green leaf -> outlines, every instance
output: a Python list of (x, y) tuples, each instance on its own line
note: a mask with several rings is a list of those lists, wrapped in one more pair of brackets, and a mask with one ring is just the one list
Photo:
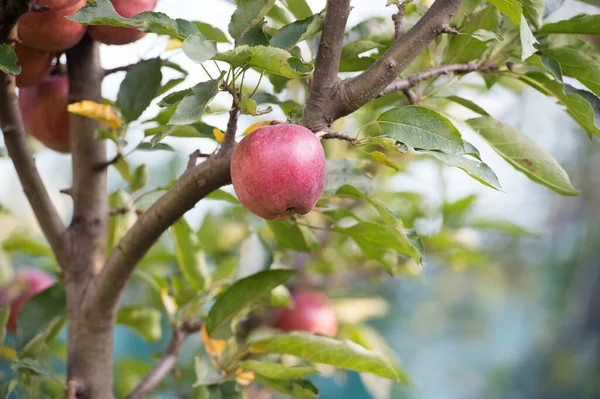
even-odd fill
[(317, 369), (311, 366), (298, 366), (288, 367), (278, 363), (267, 362), (255, 360), (247, 360), (239, 363), (238, 367), (248, 371), (252, 371), (264, 377), (275, 380), (285, 380), (305, 378), (306, 377), (318, 373)]
[(201, 249), (198, 238), (184, 218), (180, 218), (169, 230), (170, 235), (173, 241), (175, 248), (175, 254), (179, 268), (189, 285), (198, 291), (203, 291), (209, 283), (206, 267), (206, 262), (204, 253)]
[(133, 173), (131, 178), (130, 185), (131, 192), (137, 191), (144, 187), (147, 183), (148, 179), (148, 170), (146, 164), (142, 164), (135, 169)]
[(43, 358), (47, 356), (49, 351), (49, 343), (63, 330), (67, 323), (67, 317), (65, 313), (52, 319), (47, 325), (47, 327), (37, 334), (24, 345), (19, 354), (19, 358)]
[(512, 21), (515, 25), (519, 26), (521, 22), (522, 8), (521, 3), (517, 0), (488, 0), (492, 4)]
[(600, 96), (600, 81), (597, 76), (600, 76), (600, 62), (591, 55), (578, 48), (570, 47), (554, 47), (550, 48), (540, 48), (541, 52), (559, 63), (563, 74), (576, 79), (593, 91), (596, 95)]
[(160, 58), (149, 59), (138, 63), (129, 70), (125, 78), (121, 84), (116, 104), (124, 118), (128, 121), (134, 121), (138, 119), (156, 96), (161, 86), (162, 76), (161, 68), (162, 64)]
[(351, 341), (340, 341), (332, 338), (301, 332), (277, 335), (260, 341), (253, 346), (256, 350), (267, 353), (286, 354), (292, 355), (311, 362), (330, 365), (340, 368), (361, 372), (366, 372), (395, 380), (399, 379), (398, 374), (381, 355), (374, 353)]
[(2, 242), (2, 249), (9, 253), (20, 252), (30, 256), (43, 256), (54, 257), (53, 253), (49, 246), (45, 243), (23, 234), (13, 233)]
[(378, 124), (386, 135), (412, 148), (443, 151), (449, 154), (463, 154), (465, 151), (464, 143), (460, 133), (452, 123), (445, 117), (433, 110), (419, 106), (407, 106), (400, 108), (393, 108), (381, 114), (377, 120)]
[(212, 385), (220, 383), (224, 378), (218, 370), (214, 366), (211, 360), (207, 357), (202, 357), (196, 356), (194, 360), (194, 365), (196, 377), (196, 380), (193, 387), (196, 387), (208, 385)]
[(126, 18), (117, 13), (110, 0), (97, 0), (89, 3), (73, 15), (67, 18), (84, 25), (102, 25), (126, 27), (134, 28), (155, 33), (159, 35), (166, 35), (184, 41), (187, 37), (199, 33), (198, 29), (194, 23), (181, 19), (172, 19), (163, 13), (155, 12), (144, 12), (136, 15), (130, 18)]
[(487, 8), (472, 16), (464, 27), (459, 31), (463, 34), (457, 35), (452, 35), (449, 41), (448, 48), (444, 56), (444, 63), (449, 64), (466, 62), (480, 58), (488, 47), (488, 44), (479, 40), (471, 35), (480, 30), (484, 30), (492, 32), (496, 32), (498, 28), (500, 20), (500, 16), (497, 10), (493, 7), (487, 7)]
[(271, 230), (279, 247), (282, 249), (288, 249), (300, 252), (310, 252), (311, 249), (305, 235), (297, 224), (288, 220), (284, 221), (272, 220), (268, 220), (267, 224)]
[(469, 226), (477, 229), (488, 230), (492, 230), (504, 234), (516, 236), (538, 236), (538, 234), (529, 231), (518, 225), (513, 223), (506, 220), (497, 220), (483, 219), (479, 219), (469, 224)]
[(6, 304), (0, 308), (0, 347), (4, 346), (4, 341), (6, 337), (6, 333), (7, 333), (6, 327), (10, 314), (10, 304), (6, 303), (8, 304)]
[(520, 31), (520, 36), (522, 52), (521, 55), (521, 60), (524, 61), (531, 56), (536, 53), (537, 49), (533, 46), (538, 43), (531, 30), (524, 16), (522, 14), (521, 18)]
[(196, 21), (192, 23), (194, 23), (200, 32), (207, 40), (214, 41), (222, 43), (230, 43), (230, 42), (225, 33), (221, 30), (209, 24), (202, 22)]
[(286, 287), (284, 285), (280, 285), (272, 290), (270, 300), (270, 305), (274, 307), (283, 307), (290, 308), (293, 302), (290, 290)]
[(319, 14), (315, 14), (305, 19), (296, 21), (281, 28), (270, 40), (270, 46), (279, 48), (289, 50), (296, 45), (312, 37), (318, 33), (323, 29), (324, 18)]
[(217, 52), (216, 43), (205, 39), (202, 35), (197, 34), (189, 37), (183, 41), (182, 49), (186, 56), (196, 63), (201, 64), (206, 61), (212, 58)]
[(361, 54), (368, 51), (375, 49), (382, 50), (380, 49), (385, 49), (386, 46), (376, 42), (369, 40), (362, 39), (347, 44), (343, 47), (342, 51), (341, 60), (352, 60), (357, 58)]
[(269, 106), (265, 109), (257, 109), (257, 102), (253, 99), (248, 97), (244, 97), (240, 102), (239, 106), (243, 114), (251, 115), (254, 116), (258, 116), (262, 115), (267, 114), (273, 111), (273, 108)]
[(51, 287), (34, 296), (26, 302), (18, 316), (17, 323), (17, 348), (21, 349), (34, 337), (38, 334), (44, 332), (48, 326), (56, 317), (66, 314), (66, 294), (63, 286), (57, 283)]
[[(219, 90), (219, 86), (225, 73), (223, 72), (218, 79), (200, 83), (192, 88), (190, 92), (186, 92), (186, 94), (178, 104), (176, 109), (169, 121), (169, 125), (187, 125), (192, 124), (200, 120), (204, 113), (207, 104), (215, 97)], [(152, 143), (158, 143), (154, 139), (153, 137)]]
[(223, 200), (235, 205), (239, 205), (240, 203), (238, 199), (233, 195), (220, 189), (214, 191), (205, 198), (216, 200)]
[(149, 307), (125, 307), (118, 310), (116, 323), (127, 326), (138, 334), (148, 342), (154, 342), (159, 341), (162, 335), (161, 318), (161, 312), (157, 309)]
[(540, 33), (544, 34), (553, 33), (578, 34), (585, 34), (596, 35), (600, 34), (600, 14), (593, 15), (581, 14), (570, 19), (546, 24), (540, 29)]
[(17, 65), (17, 57), (13, 49), (7, 44), (0, 44), (0, 71), (9, 74), (13, 75), (17, 75), (21, 73), (21, 67)]
[(326, 185), (324, 190), (324, 194), (329, 195), (334, 195), (339, 188), (347, 184), (349, 184), (357, 188), (363, 193), (367, 193), (372, 189), (374, 184), (371, 178), (369, 178), (361, 168), (360, 161), (351, 159), (327, 159), (326, 163), (327, 169), (327, 174)]
[(185, 81), (185, 78), (174, 78), (176, 79), (171, 79), (167, 81), (164, 85), (161, 86), (157, 92), (156, 97), (158, 97), (164, 94), (179, 85)]
[(145, 142), (141, 142), (136, 148), (136, 150), (143, 151), (165, 151), (174, 152), (175, 150), (174, 148), (167, 144), (161, 143), (159, 143), (153, 146), (151, 143)]
[(544, 185), (562, 195), (577, 195), (579, 191), (573, 188), (567, 174), (553, 157), (547, 154), (532, 140), (508, 125), (489, 117), (482, 117), (468, 120), (468, 124), (483, 138), (489, 143), (496, 152), (517, 169), (534, 181)]
[(301, 59), (293, 56), (285, 50), (273, 47), (257, 46), (252, 47), (248, 46), (240, 46), (232, 50), (217, 54), (211, 59), (228, 63), (233, 67), (249, 66), (273, 74), (289, 78), (296, 78), (305, 77), (311, 74), (313, 70), (313, 65), (306, 63)]
[(387, 155), (382, 152), (378, 151), (373, 151), (368, 154), (372, 157), (372, 158), (382, 165), (387, 166), (397, 171), (401, 170), (400, 169), (396, 164), (387, 157)]
[(228, 338), (232, 334), (231, 326), (232, 322), (238, 317), (244, 314), (265, 299), (268, 299), (272, 290), (276, 287), (282, 284), (295, 274), (294, 270), (275, 269), (260, 272), (245, 278), (237, 281), (224, 292), (218, 296), (206, 319), (206, 329), (208, 334), (212, 337), (218, 339)]
[(481, 107), (472, 101), (461, 97), (455, 96), (450, 96), (446, 97), (442, 97), (442, 98), (455, 102), (472, 111), (484, 116), (489, 116), (489, 114)]
[(48, 378), (52, 378), (55, 372), (54, 368), (50, 362), (46, 360), (39, 360), (28, 358), (20, 359), (16, 361), (11, 365), (11, 369), (18, 372), (23, 372), (21, 371), (26, 370), (31, 373)]
[(128, 211), (110, 216), (108, 222), (107, 246), (106, 250), (108, 255), (121, 238), (126, 234), (137, 219), (133, 205), (134, 205), (132, 195), (121, 189), (109, 195), (109, 205), (111, 209), (124, 209)]
[(282, 0), (287, 6), (293, 15), (299, 20), (307, 18), (313, 14), (311, 9), (309, 5), (307, 4), (306, 0)]
[(240, 0), (236, 9), (231, 18), (228, 29), (230, 34), (236, 41), (264, 18), (274, 4), (276, 0)]
[(486, 164), (473, 159), (471, 159), (462, 155), (451, 155), (437, 151), (427, 151), (423, 150), (417, 152), (426, 154), (434, 157), (448, 166), (457, 167), (465, 172), (474, 179), (487, 186), (497, 190), (501, 190), (501, 187), (497, 177), (493, 170)]
[(532, 22), (535, 28), (539, 30), (542, 25), (543, 18), (545, 6), (545, 0), (519, 0), (522, 5), (524, 15), (528, 20)]
[(245, 45), (250, 46), (256, 46), (260, 45), (265, 46), (269, 44), (269, 39), (263, 28), (268, 23), (263, 19), (236, 41), (236, 46), (241, 46)]
[(300, 380), (288, 379), (284, 380), (270, 379), (259, 374), (255, 376), (256, 381), (278, 392), (293, 398), (302, 399), (313, 399), (319, 397), (319, 391), (309, 380)]

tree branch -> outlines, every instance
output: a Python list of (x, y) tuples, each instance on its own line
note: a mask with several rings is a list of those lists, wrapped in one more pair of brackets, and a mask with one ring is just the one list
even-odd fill
[(103, 70), (103, 76), (105, 77), (107, 76), (115, 73), (124, 71), (125, 72), (129, 71), (130, 69), (139, 64), (139, 62), (135, 63), (123, 66), (117, 67), (110, 69)]
[(324, 26), (316, 59), (315, 68), (310, 86), (310, 92), (305, 113), (305, 117), (302, 118), (302, 124), (315, 132), (327, 126), (313, 116), (322, 115), (322, 110), (326, 108), (331, 98), (332, 92), (338, 88), (338, 73), (342, 50), (345, 29), (350, 11), (350, 0), (328, 0), (327, 5)]
[[(11, 75), (0, 72), (0, 128), (3, 133), (6, 147), (16, 170), (24, 192), (29, 201), (40, 226), (52, 249), (58, 262), (63, 268), (68, 264), (69, 256), (66, 233), (66, 229), (55, 208), (42, 181), (26, 142), (25, 131), (16, 93), (15, 77)], [(12, 1), (0, 8), (0, 43), (16, 39), (15, 23), (20, 16), (28, 10), (33, 1)]]
[(391, 17), (394, 23), (394, 34), (395, 42), (399, 40), (403, 34), (403, 19), (405, 11), (407, 5), (407, 1), (403, 1), (397, 4), (398, 12)]
[[(240, 111), (239, 105), (237, 103), (235, 97), (234, 97), (231, 110), (229, 113), (229, 119), (225, 136), (221, 147), (227, 151), (231, 149), (236, 146), (235, 138), (236, 136), (238, 119)], [(240, 93), (241, 96), (241, 90)]]
[(165, 352), (155, 367), (137, 387), (130, 394), (126, 396), (126, 399), (139, 399), (151, 393), (166, 377), (174, 368), (187, 337), (201, 329), (202, 324), (198, 322), (194, 323), (188, 322), (184, 322), (182, 325), (174, 329), (172, 338)]
[(350, 114), (380, 94), (406, 67), (423, 50), (441, 33), (447, 31), (446, 25), (464, 0), (436, 0), (421, 20), (389, 48), (386, 53), (364, 72), (357, 76), (346, 80), (341, 84), (339, 101), (332, 103), (335, 119)]
[(491, 72), (499, 69), (494, 65), (488, 65), (481, 63), (464, 63), (462, 64), (454, 64), (435, 67), (428, 70), (410, 75), (404, 78), (396, 79), (385, 88), (381, 92), (377, 97), (381, 97), (387, 94), (398, 91), (405, 91), (417, 86), (422, 81), (441, 75), (448, 75), (454, 73), (467, 73), (476, 71), (485, 72)]

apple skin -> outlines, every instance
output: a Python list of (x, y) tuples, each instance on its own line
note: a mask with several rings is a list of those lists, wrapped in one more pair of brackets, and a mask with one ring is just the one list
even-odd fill
[(37, 85), (33, 87), (25, 87), (19, 90), (19, 103), (26, 129), (34, 137), (51, 149), (58, 152), (70, 153), (69, 128), (69, 115), (67, 110), (69, 85), (67, 75), (48, 75)]
[(323, 192), (326, 180), (326, 159), (320, 140), (309, 130), (302, 126), (287, 124), (260, 127), (242, 139), (233, 152), (231, 166), (231, 175), (234, 188), (240, 202), (253, 213), (267, 220), (284, 220), (295, 214), (306, 214), (312, 210)]
[(285, 331), (305, 331), (317, 334), (333, 337), (337, 334), (338, 326), (337, 318), (334, 310), (328, 302), (328, 298), (324, 295), (318, 292), (312, 291), (297, 291), (292, 295), (293, 303), (292, 308), (281, 310), (277, 316), (276, 327)]
[(20, 43), (15, 43), (15, 52), (18, 58), (17, 64), (23, 69), (20, 74), (16, 76), (16, 83), (19, 88), (31, 86), (35, 86), (37, 84), (45, 77), (49, 70), (54, 56), (53, 54), (26, 46)]
[(87, 4), (85, 0), (80, 0), (72, 6), (58, 9), (54, 9), (44, 12), (29, 12), (20, 17), (17, 24), (18, 28), (18, 36), (22, 43), (30, 47), (49, 52), (60, 52), (71, 48), (77, 44), (83, 37), (86, 31), (87, 27), (70, 20), (64, 17), (75, 14), (78, 10)]
[(11, 303), (10, 315), (7, 324), (7, 330), (12, 333), (16, 333), (18, 315), (25, 304), (30, 298), (55, 284), (55, 279), (49, 274), (42, 270), (35, 268), (29, 268), (28, 267), (18, 269), (16, 276), (10, 284), (3, 288), (0, 297), (1, 304)]
[[(107, 26), (89, 26), (89, 32), (90, 36), (99, 42), (110, 45), (123, 45), (132, 43), (144, 37), (146, 33), (134, 28), (117, 27)], [(145, 11), (153, 11), (157, 4), (157, 0), (111, 0), (116, 11), (123, 17), (128, 18)]]

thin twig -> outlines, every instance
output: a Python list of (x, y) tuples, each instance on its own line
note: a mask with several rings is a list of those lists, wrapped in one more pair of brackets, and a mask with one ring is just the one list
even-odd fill
[(396, 14), (392, 15), (392, 19), (394, 23), (395, 30), (394, 31), (394, 37), (396, 41), (400, 39), (403, 34), (403, 19), (405, 11), (407, 5), (407, 1), (402, 1), (397, 4), (398, 11)]
[(420, 103), (421, 99), (421, 95), (417, 93), (409, 88), (403, 90), (404, 93), (408, 100), (411, 105), (415, 105)]
[(169, 344), (165, 352), (153, 370), (146, 377), (125, 399), (139, 399), (149, 394), (171, 373), (175, 366), (186, 339), (190, 335), (199, 331), (203, 324), (199, 322), (190, 322), (186, 321), (181, 326), (177, 327), (173, 330), (173, 335)]
[(356, 139), (350, 136), (341, 133), (330, 131), (329, 130), (326, 134), (322, 135), (321, 139), (335, 139), (347, 141), (351, 143), (357, 142), (356, 141)]
[(109, 211), (109, 215), (112, 216), (122, 215), (127, 213), (130, 212), (130, 208), (126, 207), (121, 208), (111, 209)]
[(191, 155), (190, 153), (189, 159), (187, 165), (187, 169), (190, 169), (196, 166), (197, 159), (200, 158), (206, 158), (210, 156), (210, 154), (207, 154), (203, 153), (199, 150), (195, 150)]
[(237, 131), (237, 126), (240, 110), (239, 106), (236, 102), (235, 97), (234, 98), (231, 110), (226, 132), (225, 137), (222, 144), (222, 148), (226, 151), (232, 150), (235, 145), (235, 139)]
[(135, 66), (138, 65), (139, 61), (138, 63), (135, 63), (123, 66), (113, 68), (104, 70), (104, 75), (105, 77), (112, 74), (119, 72), (126, 72), (128, 71)]
[(123, 156), (121, 153), (117, 153), (113, 158), (109, 160), (98, 165), (97, 166), (97, 170), (103, 170), (107, 168), (111, 165), (115, 164), (120, 161), (123, 157)]

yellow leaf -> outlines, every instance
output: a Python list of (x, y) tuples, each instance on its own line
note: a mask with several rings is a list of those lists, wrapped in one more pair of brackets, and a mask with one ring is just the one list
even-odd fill
[(18, 358), (16, 351), (12, 348), (4, 346), (0, 347), (0, 354), (1, 358), (12, 361), (16, 361)]
[(246, 386), (250, 385), (255, 378), (254, 373), (255, 372), (249, 371), (245, 371), (242, 369), (237, 368), (236, 373), (236, 382), (242, 386)]
[(243, 132), (242, 136), (245, 136), (249, 134), (253, 131), (260, 127), (266, 126), (270, 125), (272, 121), (268, 120), (270, 121), (263, 121), (255, 123), (250, 126)]
[(85, 100), (77, 103), (69, 104), (67, 108), (68, 112), (79, 115), (91, 118), (105, 124), (114, 129), (118, 129), (121, 125), (121, 120), (117, 112), (112, 106), (98, 103), (91, 101)]
[(251, 346), (250, 345), (249, 351), (250, 353), (255, 354), (265, 353), (267, 350), (267, 345), (264, 343), (256, 343)]
[(165, 50), (165, 51), (169, 51), (178, 49), (182, 48), (182, 41), (178, 39), (174, 38), (171, 38), (167, 43)]
[(164, 306), (167, 312), (170, 316), (172, 316), (177, 312), (178, 308), (178, 307), (174, 298), (168, 294), (167, 290), (162, 290), (160, 294)]
[(221, 354), (225, 351), (226, 345), (226, 341), (222, 340), (216, 340), (209, 337), (204, 324), (201, 329), (201, 339), (204, 343), (206, 352), (211, 356), (217, 356)]
[(379, 151), (374, 151), (369, 153), (370, 156), (374, 159), (381, 164), (389, 167), (394, 169), (398, 172), (400, 170), (398, 166), (393, 162), (383, 153)]
[(214, 128), (213, 131), (213, 135), (215, 136), (216, 140), (218, 143), (222, 143), (224, 139), (225, 135), (222, 131), (216, 128)]

